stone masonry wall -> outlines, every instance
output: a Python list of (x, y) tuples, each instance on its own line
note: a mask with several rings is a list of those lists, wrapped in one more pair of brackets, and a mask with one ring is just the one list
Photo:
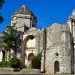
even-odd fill
[[(54, 73), (55, 72), (54, 69), (55, 68), (54, 65), (55, 61), (58, 61), (59, 63), (59, 72), (57, 73), (71, 73), (71, 58), (70, 51), (71, 49), (70, 44), (70, 40), (68, 40), (70, 36), (68, 31), (67, 26), (63, 26), (58, 24), (54, 24), (54, 25), (48, 28), (47, 31), (47, 44), (46, 55), (46, 59), (45, 66), (46, 64), (45, 68), (47, 73)], [(56, 55), (57, 54), (59, 55)]]

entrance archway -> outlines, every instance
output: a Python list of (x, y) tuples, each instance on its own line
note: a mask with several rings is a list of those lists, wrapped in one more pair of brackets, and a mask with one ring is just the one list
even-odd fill
[(33, 52), (32, 54), (31, 52), (28, 56), (28, 61), (32, 61), (32, 60), (34, 56)]
[(32, 60), (34, 55), (35, 55), (36, 51), (36, 40), (34, 36), (33, 35), (29, 35), (25, 37), (24, 44), (25, 57), (25, 65), (28, 66)]
[(57, 61), (55, 61), (54, 66), (54, 73), (60, 72), (59, 71), (59, 62)]
[(29, 63), (28, 59), (28, 55), (31, 53), (33, 53), (35, 56), (36, 52), (36, 39), (34, 35), (25, 35), (24, 40), (22, 42), (21, 54), (20, 59), (22, 68), (25, 67), (29, 66), (28, 65), (28, 61)]

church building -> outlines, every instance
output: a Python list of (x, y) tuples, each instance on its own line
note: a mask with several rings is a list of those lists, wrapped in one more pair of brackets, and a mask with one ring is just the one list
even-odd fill
[(31, 63), (33, 56), (37, 55), (40, 52), (42, 52), (41, 67), (41, 72), (52, 73), (50, 74), (63, 73), (74, 73), (75, 69), (75, 58), (74, 60), (75, 54), (75, 10), (73, 10), (72, 14), (69, 18), (66, 24), (63, 25), (56, 23), (53, 24), (47, 28), (38, 29), (37, 26), (37, 18), (31, 10), (24, 5), (22, 7), (15, 12), (11, 19), (11, 26), (13, 26), (16, 30), (17, 28), (18, 35), (17, 33), (18, 37), (17, 46), (18, 46), (17, 53), (18, 58), (22, 58), (21, 59), (22, 64), (28, 67), (29, 64)]

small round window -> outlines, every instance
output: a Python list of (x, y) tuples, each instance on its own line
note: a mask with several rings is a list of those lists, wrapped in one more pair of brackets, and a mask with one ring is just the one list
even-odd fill
[(56, 53), (54, 54), (57, 56), (60, 54)]

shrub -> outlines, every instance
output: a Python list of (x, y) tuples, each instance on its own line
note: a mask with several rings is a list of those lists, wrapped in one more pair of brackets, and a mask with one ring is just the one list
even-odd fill
[(21, 66), (20, 65), (20, 60), (16, 57), (15, 56), (9, 60), (10, 64), (11, 67), (14, 68)]
[(0, 62), (0, 67), (2, 67), (2, 62)]
[(4, 61), (0, 62), (0, 67), (10, 67), (10, 65), (9, 61), (2, 60)]
[(9, 61), (4, 60), (1, 62), (0, 63), (0, 67), (10, 67), (15, 68), (16, 67), (20, 67), (20, 60), (16, 57), (14, 57), (8, 60)]
[(2, 62), (3, 66), (4, 67), (10, 67), (10, 65), (9, 61), (4, 61)]
[(41, 52), (36, 56), (34, 56), (32, 62), (31, 61), (32, 67), (32, 68), (39, 69), (41, 68), (41, 62), (42, 52)]

